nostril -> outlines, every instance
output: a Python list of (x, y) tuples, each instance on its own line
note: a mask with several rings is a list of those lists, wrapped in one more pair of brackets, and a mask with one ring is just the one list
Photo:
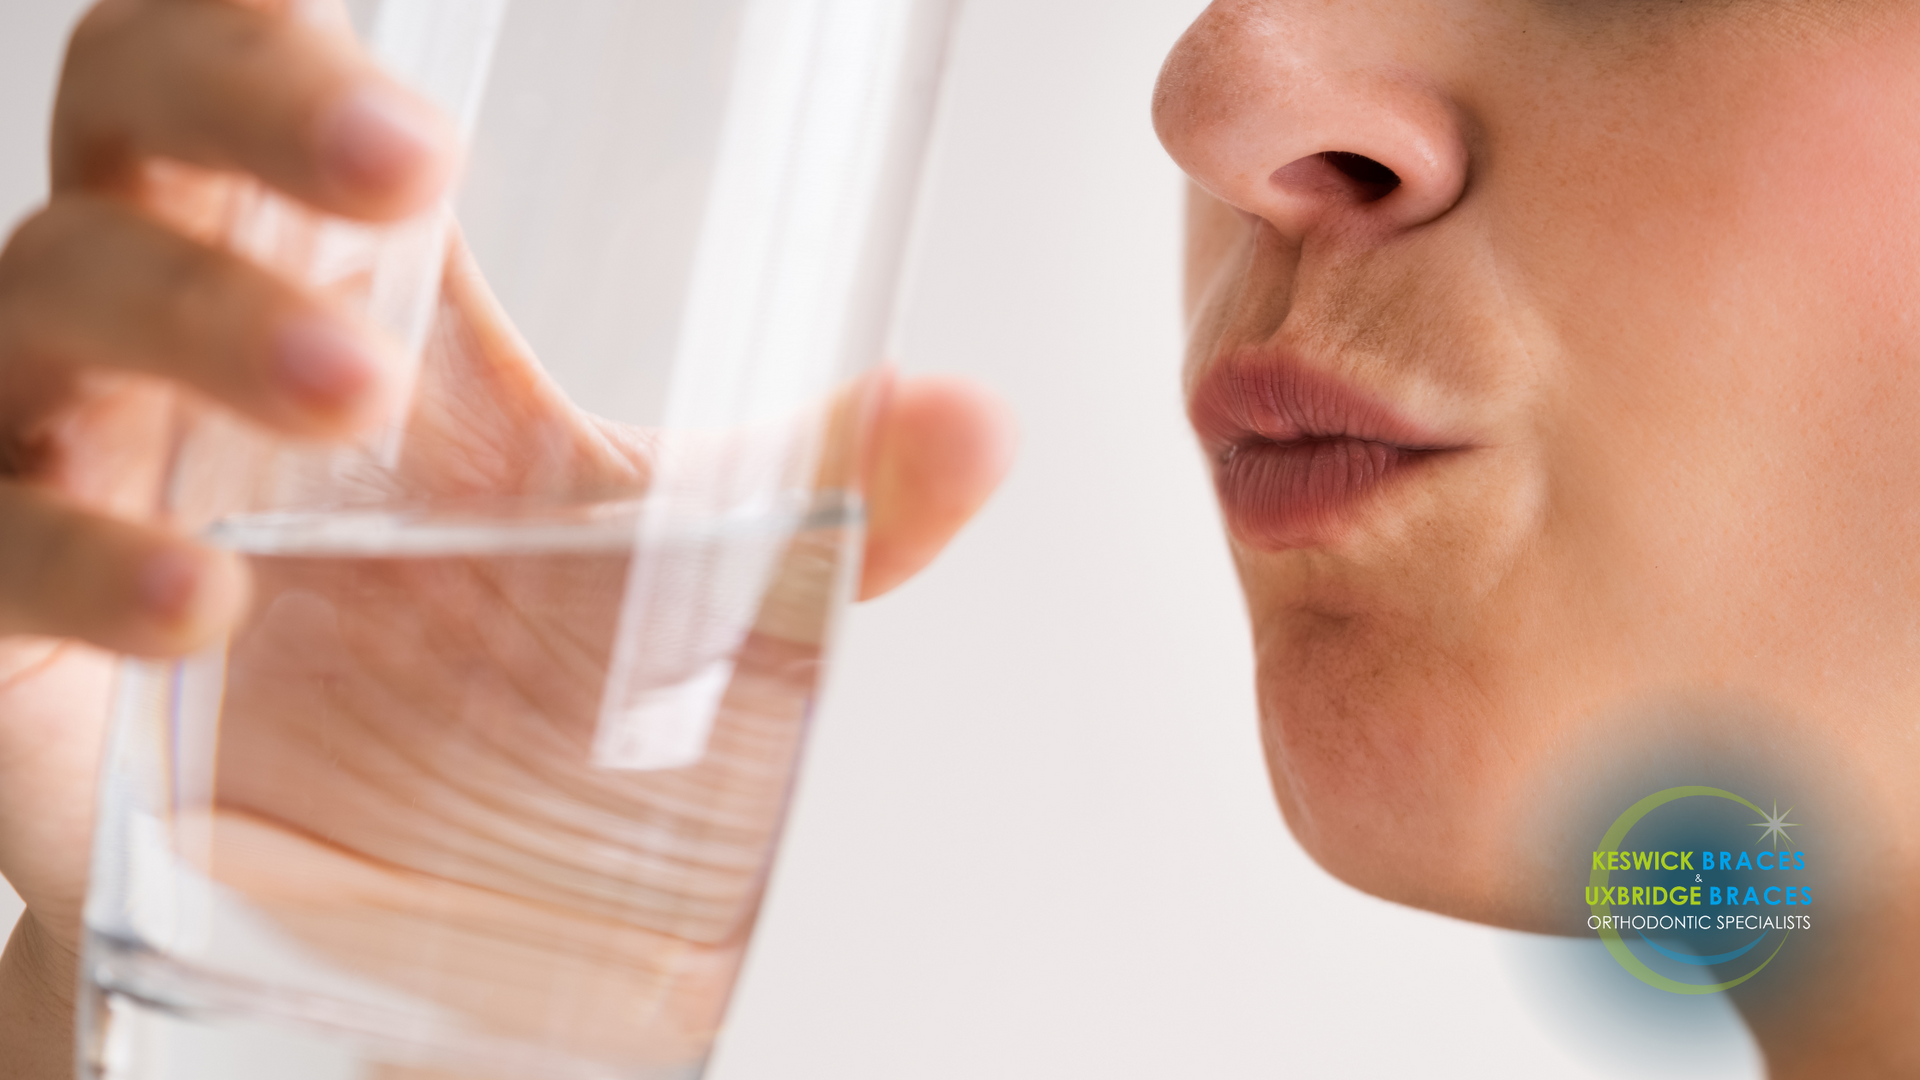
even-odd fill
[(1382, 199), (1400, 186), (1400, 178), (1389, 168), (1375, 160), (1356, 153), (1336, 151), (1326, 151), (1303, 157), (1275, 171), (1270, 180), (1275, 186), (1294, 195), (1325, 202), (1350, 204), (1368, 204)]
[(1391, 169), (1377, 161), (1360, 154), (1340, 151), (1326, 151), (1319, 156), (1358, 188), (1359, 201), (1372, 202), (1384, 197), (1399, 186), (1400, 178)]

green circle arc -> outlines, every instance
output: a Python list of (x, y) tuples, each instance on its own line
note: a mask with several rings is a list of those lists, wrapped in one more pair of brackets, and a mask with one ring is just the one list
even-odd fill
[[(1642, 982), (1668, 992), (1693, 995), (1717, 993), (1741, 984), (1759, 973), (1779, 954), (1791, 932), (1787, 931), (1772, 953), (1751, 971), (1735, 979), (1715, 984), (1691, 984), (1678, 981), (1654, 971), (1630, 951), (1616, 928), (1603, 925), (1599, 932), (1602, 941), (1619, 964)], [(1616, 819), (1601, 840), (1600, 851), (1614, 852), (1630, 830), (1652, 810), (1683, 798), (1694, 797), (1717, 797), (1737, 802), (1766, 817), (1766, 812), (1741, 796), (1721, 789), (1703, 786), (1683, 786), (1664, 790), (1641, 799)], [(1590, 885), (1605, 889), (1611, 872), (1601, 865), (1591, 871)], [(1611, 912), (1610, 904), (1589, 905), (1596, 916)]]

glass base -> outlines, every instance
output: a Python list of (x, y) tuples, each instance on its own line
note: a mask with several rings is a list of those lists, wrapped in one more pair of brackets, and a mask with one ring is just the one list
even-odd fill
[(412, 1022), (407, 1037), (380, 1036), (332, 1021), (324, 1007), (301, 1009), (298, 1004), (194, 973), (157, 954), (92, 935), (81, 1013), (81, 1080), (701, 1080), (705, 1061), (666, 1067), (624, 1067), (586, 1062), (536, 1046), (508, 1042), (461, 1029), (431, 1030)]

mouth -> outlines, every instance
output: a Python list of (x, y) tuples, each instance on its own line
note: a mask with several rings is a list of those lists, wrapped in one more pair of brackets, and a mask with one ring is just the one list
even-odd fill
[(1412, 480), (1438, 457), (1466, 448), (1420, 426), (1373, 397), (1330, 376), (1308, 369), (1294, 358), (1265, 351), (1242, 351), (1225, 356), (1204, 375), (1190, 404), (1190, 418), (1212, 460), (1216, 486), (1231, 533), (1242, 543), (1269, 552), (1317, 546), (1333, 541), (1355, 523), (1364, 509), (1390, 489)]

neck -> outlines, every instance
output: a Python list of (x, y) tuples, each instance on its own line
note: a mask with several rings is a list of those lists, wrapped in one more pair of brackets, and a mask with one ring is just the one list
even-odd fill
[[(1735, 1001), (1765, 1055), (1772, 1080), (1864, 1080), (1868, 1078), (1920, 1076), (1920, 855), (1899, 798), (1856, 802), (1850, 809), (1878, 808), (1879, 814), (1848, 817), (1849, 830), (1858, 837), (1835, 866), (1828, 892), (1841, 903), (1819, 912), (1798, 959), (1773, 987), (1735, 994)], [(1862, 789), (1910, 795), (1920, 787), (1920, 776), (1861, 776)], [(1904, 755), (1889, 755), (1881, 760), (1905, 765)]]
[[(1586, 878), (1584, 856), (1616, 816), (1637, 799), (1670, 786), (1707, 785), (1731, 791), (1784, 811), (1793, 806), (1792, 847), (1806, 852), (1815, 901), (1797, 912), (1812, 919), (1810, 927), (1793, 930), (1780, 955), (1759, 976), (1728, 992), (1766, 1058), (1770, 1080), (1847, 1080), (1920, 1076), (1920, 823), (1909, 804), (1920, 785), (1920, 755), (1903, 737), (1908, 724), (1812, 724), (1746, 707), (1685, 702), (1613, 725), (1611, 744), (1565, 751), (1537, 774), (1557, 780), (1561, 811), (1526, 827), (1561, 827), (1557, 835), (1526, 834), (1525, 844), (1542, 855), (1530, 868), (1538, 881), (1560, 874), (1560, 893), (1576, 896)], [(1583, 936), (1588, 912), (1582, 907), (1544, 914), (1555, 923), (1527, 927)], [(1555, 805), (1545, 792), (1533, 804)]]
[(1771, 1080), (1864, 1080), (1868, 1078), (1920, 1076), (1920, 964), (1920, 935), (1912, 929), (1920, 905), (1906, 904), (1903, 909), (1866, 914), (1872, 929), (1837, 946), (1823, 941), (1824, 971), (1809, 974), (1791, 993), (1771, 995), (1759, 1002), (1745, 996), (1735, 999), (1766, 1059)]

